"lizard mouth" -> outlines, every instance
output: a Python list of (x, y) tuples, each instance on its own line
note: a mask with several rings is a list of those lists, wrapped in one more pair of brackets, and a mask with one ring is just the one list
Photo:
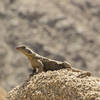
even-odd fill
[(25, 49), (25, 46), (20, 46), (15, 48), (18, 50)]
[(16, 51), (17, 50), (20, 48), (16, 47)]
[(22, 50), (24, 49), (20, 47), (16, 47), (16, 51), (17, 50), (27, 56), (27, 52), (26, 54), (25, 50)]
[(16, 47), (16, 51), (17, 50), (21, 52), (27, 56), (31, 54), (32, 54), (32, 52), (24, 46), (20, 46), (22, 47)]
[(16, 47), (16, 51), (17, 50), (21, 51), (21, 48), (20, 47)]
[(21, 52), (24, 52), (23, 48), (19, 47), (16, 47), (16, 51), (17, 50)]

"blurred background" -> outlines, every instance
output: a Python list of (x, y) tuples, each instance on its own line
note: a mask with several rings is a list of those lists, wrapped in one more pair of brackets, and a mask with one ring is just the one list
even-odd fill
[(41, 55), (53, 59), (63, 61), (65, 60), (72, 64), (73, 67), (79, 68), (83, 70), (86, 70), (91, 71), (94, 76), (96, 76), (100, 77), (100, 0), (0, 0), (0, 86), (7, 90), (8, 91), (15, 87), (15, 86), (24, 82), (30, 73), (31, 66), (26, 57), (19, 52), (15, 49), (18, 45), (22, 44), (26, 45)]

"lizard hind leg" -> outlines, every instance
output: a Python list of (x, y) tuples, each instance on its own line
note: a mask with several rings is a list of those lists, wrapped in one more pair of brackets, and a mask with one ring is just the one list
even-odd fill
[(66, 61), (65, 61), (62, 63), (65, 68), (67, 68), (71, 69), (71, 64)]

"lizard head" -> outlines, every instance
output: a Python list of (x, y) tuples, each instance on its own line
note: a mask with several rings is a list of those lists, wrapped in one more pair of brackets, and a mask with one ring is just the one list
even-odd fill
[(34, 54), (34, 53), (31, 49), (26, 46), (20, 46), (16, 47), (17, 50), (21, 52), (28, 57), (35, 55)]

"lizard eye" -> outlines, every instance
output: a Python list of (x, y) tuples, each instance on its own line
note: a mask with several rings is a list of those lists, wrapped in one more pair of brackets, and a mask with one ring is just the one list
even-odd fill
[(21, 47), (21, 48), (25, 49), (25, 46)]
[(30, 50), (26, 49), (26, 52), (30, 54), (32, 53)]

